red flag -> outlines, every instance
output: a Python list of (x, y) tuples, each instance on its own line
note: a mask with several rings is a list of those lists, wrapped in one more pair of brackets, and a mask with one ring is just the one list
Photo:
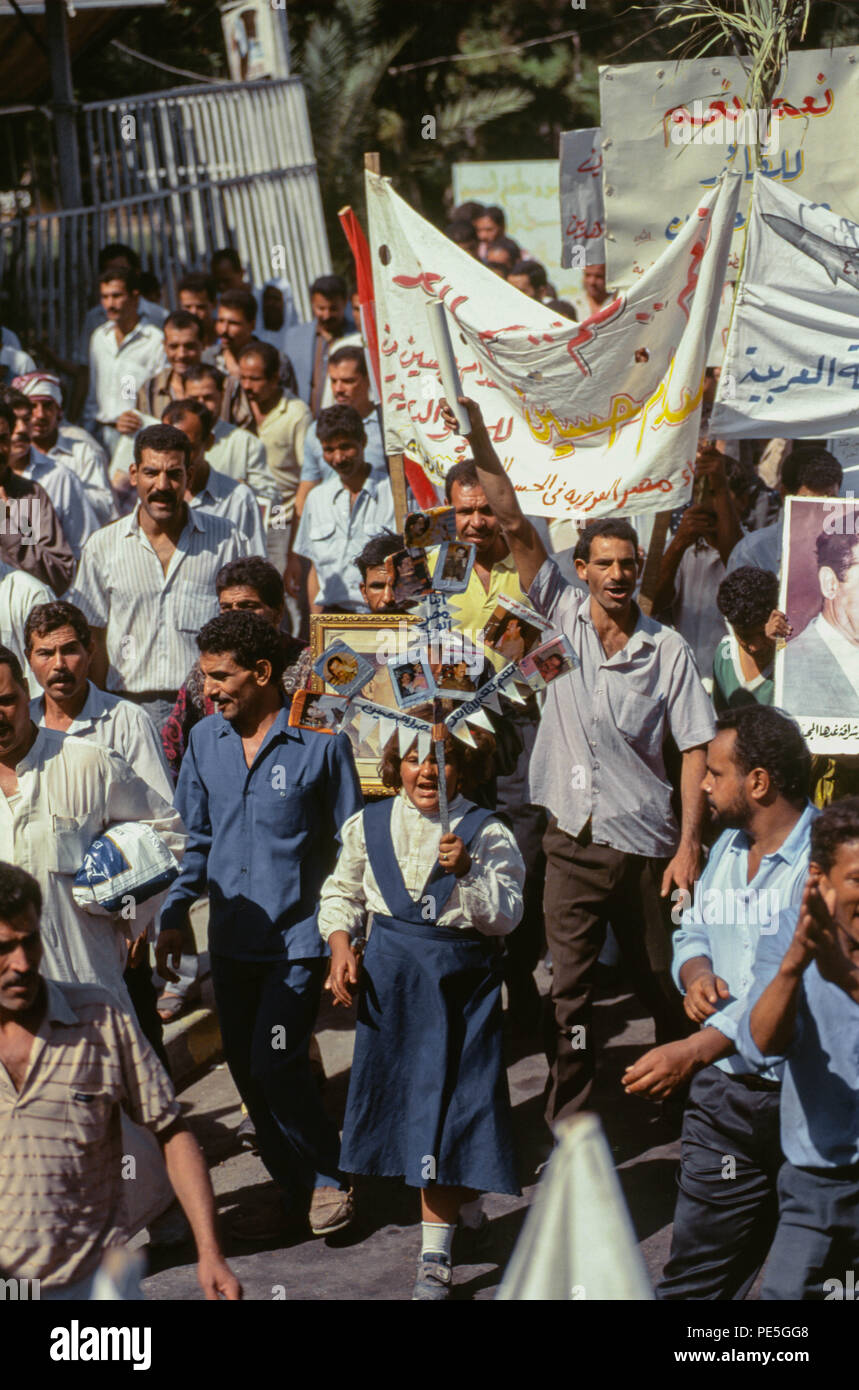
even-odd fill
[[(361, 309), (362, 329), (370, 360), (370, 368), (377, 398), (381, 400), (381, 372), (370, 249), (358, 218), (351, 207), (346, 207), (338, 214), (355, 262), (357, 290)], [(404, 456), (404, 467), (407, 480), (419, 507), (424, 509), (438, 505), (438, 494), (418, 463)]]

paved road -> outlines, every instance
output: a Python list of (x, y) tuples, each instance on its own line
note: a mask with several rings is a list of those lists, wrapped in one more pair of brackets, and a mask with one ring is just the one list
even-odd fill
[[(418, 1194), (395, 1180), (364, 1180), (357, 1189), (358, 1219), (349, 1231), (322, 1241), (309, 1238), (286, 1249), (277, 1243), (250, 1245), (227, 1240), (227, 1254), (250, 1299), (371, 1300), (409, 1299), (420, 1245)], [(652, 1024), (642, 1018), (636, 1002), (627, 995), (601, 998), (596, 1009), (596, 1038), (604, 1059), (596, 1099), (651, 1278), (657, 1278), (667, 1255), (674, 1198), (674, 1176), (679, 1148), (670, 1127), (651, 1103), (623, 1095), (618, 1082), (624, 1067), (652, 1042)], [(456, 1299), (492, 1299), (534, 1190), (534, 1169), (546, 1151), (541, 1098), (546, 1072), (544, 1056), (532, 1046), (513, 1058), (509, 1074), (521, 1159), (522, 1199), (488, 1196), (483, 1202), (491, 1224), (478, 1236), (465, 1236), (454, 1250)], [(208, 1157), (220, 1213), (269, 1205), (271, 1189), (267, 1174), (257, 1156), (237, 1151), (233, 1138), (240, 1116), (237, 1096), (226, 1067), (221, 1064), (181, 1093), (188, 1118)], [(352, 1047), (352, 1025), (342, 1011), (325, 1008), (320, 1020), (319, 1039), (327, 1074), (326, 1103), (338, 1120), (342, 1118)], [(144, 1288), (148, 1299), (161, 1300), (199, 1297), (190, 1249), (184, 1247), (173, 1253), (157, 1252)], [(547, 991), (549, 979), (544, 973), (537, 978), (542, 990)]]

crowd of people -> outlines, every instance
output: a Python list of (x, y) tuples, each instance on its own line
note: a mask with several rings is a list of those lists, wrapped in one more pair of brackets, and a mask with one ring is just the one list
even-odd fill
[[(484, 646), (478, 686), (530, 649), (535, 633), (563, 634), (566, 648), (542, 659), (542, 689), (500, 703), (467, 743), (442, 731), (428, 753), (396, 732), (379, 747), (380, 795), (363, 795), (350, 737), (291, 720), (296, 694), (313, 687), (309, 621), (314, 614), (398, 616), (417, 606), (395, 586), (402, 541), (360, 324), (345, 281), (329, 274), (309, 286), (313, 318), (302, 324), (284, 279), (252, 287), (231, 247), (179, 280), (176, 304), (163, 307), (133, 248), (114, 242), (98, 258), (99, 303), (87, 315), (74, 361), (34, 345), (38, 363), (4, 327), (0, 369), (0, 1095), (0, 1275), (41, 1280), (42, 1297), (89, 1297), (104, 1254), (129, 1228), (123, 1157), (154, 1137), (198, 1248), (200, 1284), (209, 1298), (242, 1296), (222, 1253), (207, 1165), (175, 1102), (162, 1032), (199, 987), (193, 915), (207, 901), (209, 958), (223, 1051), (245, 1112), (236, 1141), (257, 1150), (279, 1195), (276, 1219), (238, 1210), (231, 1231), (239, 1239), (339, 1232), (355, 1218), (354, 1175), (399, 1177), (420, 1192), (421, 1244), (413, 1299), (449, 1299), (455, 1226), (476, 1219), (481, 1192), (518, 1194), (522, 1181), (504, 1060), (511, 1032), (546, 1050), (545, 1131), (594, 1103), (601, 1061), (592, 1026), (601, 962), (615, 961), (655, 1029), (654, 1045), (625, 1070), (623, 1091), (682, 1109), (682, 1150), (671, 1254), (656, 1293), (660, 1299), (742, 1299), (767, 1261), (762, 1298), (814, 1297), (859, 1260), (859, 1077), (857, 1073), (859, 781), (851, 759), (811, 757), (795, 720), (774, 706), (773, 657), (792, 627), (778, 606), (785, 498), (839, 496), (843, 470), (820, 441), (754, 441), (732, 450), (708, 435), (705, 405), (692, 502), (673, 516), (648, 616), (637, 602), (650, 520), (614, 516), (575, 526), (526, 518), (474, 402), (464, 398), (470, 453), (445, 479), (458, 547), (453, 625), (476, 645), (492, 619), (498, 643)], [(503, 209), (462, 204), (447, 229), (452, 240), (524, 293), (573, 318), (589, 316), (608, 299), (604, 266), (586, 269), (581, 305), (559, 300), (543, 268), (508, 235)], [(96, 915), (81, 899), (81, 872), (96, 842), (127, 823), (150, 830), (175, 867), (147, 896)], [(354, 1057), (342, 1135), (323, 1101), (314, 1032), (324, 988), (338, 1008), (357, 1008)], [(439, 706), (422, 703), (429, 668), (417, 661), (398, 675), (412, 715), (437, 725)], [(438, 665), (443, 690), (474, 691), (465, 661)], [(859, 563), (854, 541), (835, 562), (840, 583)], [(551, 1000), (541, 999), (534, 972), (544, 958), (551, 969)], [(157, 1244), (165, 1204), (143, 1220)]]

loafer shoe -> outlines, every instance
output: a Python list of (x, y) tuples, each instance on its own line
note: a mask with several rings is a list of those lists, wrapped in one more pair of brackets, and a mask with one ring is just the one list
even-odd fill
[(354, 1215), (352, 1189), (344, 1191), (331, 1187), (316, 1187), (312, 1194), (309, 1216), (310, 1228), (314, 1236), (327, 1236), (347, 1227), (351, 1222)]

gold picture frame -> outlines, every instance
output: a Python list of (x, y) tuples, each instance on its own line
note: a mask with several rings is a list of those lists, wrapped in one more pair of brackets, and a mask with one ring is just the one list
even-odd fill
[[(361, 693), (362, 697), (393, 709), (398, 709), (387, 669), (387, 658), (395, 653), (394, 637), (403, 629), (418, 622), (416, 616), (405, 614), (347, 614), (326, 613), (310, 615), (310, 637), (311, 659), (314, 663), (335, 640), (343, 641), (355, 651), (373, 662), (379, 674)], [(364, 795), (389, 795), (393, 793), (380, 782), (378, 772), (379, 755), (359, 742), (356, 728), (351, 726), (345, 730), (352, 744), (356, 767)], [(326, 687), (320, 677), (313, 673), (310, 683), (311, 690), (322, 692)], [(381, 653), (379, 638), (382, 633), (391, 634)]]

